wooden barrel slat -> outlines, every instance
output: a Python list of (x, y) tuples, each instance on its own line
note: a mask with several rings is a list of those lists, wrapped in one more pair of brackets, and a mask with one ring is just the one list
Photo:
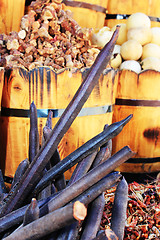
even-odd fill
[[(29, 134), (28, 136), (29, 124), (29, 118), (25, 118), (16, 116), (17, 112), (20, 113), (19, 111), (26, 109), (29, 109), (29, 91), (28, 72), (23, 69), (14, 68), (12, 69), (5, 70), (4, 78), (0, 78), (4, 83), (2, 94), (2, 100), (1, 104), (2, 108), (0, 120), (0, 133), (1, 131), (0, 140), (0, 146), (1, 150), (0, 161), (1, 168), (7, 176), (13, 176), (13, 175), (18, 164), (28, 156), (28, 140)], [(7, 116), (3, 116), (3, 112), (10, 115), (10, 109), (13, 115), (9, 117)]]
[(21, 19), (24, 14), (25, 6), (25, 0), (1, 0), (0, 3), (0, 33), (3, 33), (8, 34), (12, 31), (19, 31), (20, 29), (20, 25)]
[[(121, 170), (127, 172), (141, 172), (141, 173), (149, 171), (160, 171), (160, 162), (157, 163), (156, 159), (154, 163), (154, 158), (160, 158), (160, 99), (159, 90), (160, 72), (152, 70), (148, 70), (144, 71), (139, 74), (133, 72), (128, 70), (122, 70), (119, 74), (118, 86), (117, 90), (116, 103), (113, 116), (113, 121), (118, 121), (122, 119), (130, 114), (133, 114), (133, 117), (129, 123), (125, 126), (123, 130), (118, 136), (113, 139), (113, 153), (114, 153), (121, 149), (124, 145), (129, 145), (134, 152), (136, 152), (135, 159), (135, 166), (136, 167), (132, 168), (133, 164), (129, 163), (125, 163), (120, 166)], [(136, 163), (136, 159), (144, 158), (144, 163)], [(151, 163), (147, 163), (147, 159), (151, 159), (152, 159)]]
[[(106, 13), (105, 14), (105, 9), (108, 10), (106, 9), (108, 2), (108, 0), (86, 0), (88, 1), (83, 0), (77, 1), (78, 0), (70, 1), (66, 1), (64, 0), (65, 8), (64, 8), (65, 10), (69, 9), (73, 14), (73, 17), (78, 23), (82, 28), (84, 27), (96, 29), (97, 28), (102, 28), (104, 25)], [(74, 4), (74, 6), (71, 6), (71, 2), (75, 3)], [(87, 6), (88, 3), (88, 8)], [(93, 4), (93, 8), (92, 6)], [(97, 5), (97, 9), (96, 7)], [(87, 22), (86, 20), (87, 18)]]
[[(108, 18), (106, 15), (105, 25), (111, 27), (112, 27), (119, 23), (125, 23), (126, 21), (126, 16), (124, 15), (131, 15), (132, 13), (141, 12), (151, 17), (156, 17), (160, 18), (160, 16), (159, 1), (157, 0), (121, 0), (123, 1), (115, 0), (108, 0), (107, 11)], [(151, 26), (154, 27), (160, 27), (160, 21), (152, 20), (151, 22)], [(120, 15), (116, 18), (108, 15), (111, 15), (109, 14)]]

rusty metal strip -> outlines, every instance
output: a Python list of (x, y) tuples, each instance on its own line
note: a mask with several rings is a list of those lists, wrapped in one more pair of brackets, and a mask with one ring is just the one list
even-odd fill
[(152, 107), (160, 107), (160, 100), (141, 100), (137, 99), (139, 100), (135, 99), (123, 99), (117, 98), (116, 101), (115, 105), (119, 105), (132, 106), (137, 106)]

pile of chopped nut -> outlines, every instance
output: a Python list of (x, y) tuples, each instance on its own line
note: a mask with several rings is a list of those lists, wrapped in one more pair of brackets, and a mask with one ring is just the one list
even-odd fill
[(12, 32), (8, 35), (2, 34), (0, 36), (0, 67), (24, 67), (29, 70), (41, 66), (51, 66), (55, 71), (67, 67), (72, 68), (70, 67), (76, 68), (91, 67), (100, 50), (91, 44), (90, 37), (92, 33), (92, 29), (82, 29), (72, 17), (72, 13), (68, 10), (64, 12), (64, 6), (61, 0), (36, 0), (31, 3), (29, 12), (21, 18), (20, 32)]
[[(125, 231), (124, 240), (131, 239), (139, 239), (143, 240), (148, 239), (152, 239), (156, 240), (160, 239), (160, 184), (155, 182), (150, 184), (142, 184), (135, 182), (131, 182), (128, 187), (129, 193), (128, 200), (127, 215)], [(111, 224), (112, 209), (114, 198), (116, 187), (114, 187), (109, 190), (105, 192), (105, 199), (106, 203), (101, 223), (101, 229), (109, 228)]]

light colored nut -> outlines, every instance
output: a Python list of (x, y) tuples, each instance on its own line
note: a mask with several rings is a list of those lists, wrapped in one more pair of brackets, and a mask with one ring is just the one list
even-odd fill
[(19, 31), (18, 34), (19, 38), (24, 39), (25, 39), (26, 35), (26, 31), (23, 29)]

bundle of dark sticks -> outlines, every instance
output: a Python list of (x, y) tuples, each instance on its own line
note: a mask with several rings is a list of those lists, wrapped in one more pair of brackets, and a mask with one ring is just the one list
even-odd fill
[[(97, 235), (101, 217), (96, 214), (102, 214), (104, 203), (104, 199), (103, 192), (115, 184), (118, 184), (117, 191), (121, 191), (125, 189), (127, 184), (124, 178), (121, 181), (121, 174), (113, 171), (114, 169), (134, 155), (130, 148), (127, 145), (114, 155), (110, 157), (110, 140), (119, 133), (132, 117), (132, 114), (119, 122), (104, 127), (103, 131), (77, 149), (61, 161), (58, 152), (58, 145), (63, 136), (69, 128), (88, 98), (91, 92), (110, 59), (119, 31), (118, 26), (112, 38), (101, 51), (85, 79), (53, 129), (51, 124), (52, 120), (52, 114), (50, 111), (46, 125), (43, 130), (43, 144), (39, 150), (39, 145), (37, 123), (37, 114), (34, 102), (31, 103), (30, 110), (29, 159), (22, 161), (19, 165), (15, 174), (10, 191), (5, 194), (5, 186), (3, 189), (0, 213), (0, 232), (3, 239), (17, 239), (76, 239), (80, 234), (80, 229), (86, 229), (82, 234), (81, 239), (107, 239), (107, 232), (101, 232)], [(94, 235), (89, 236), (85, 233), (92, 233), (86, 227), (91, 225), (86, 223), (89, 218), (89, 209), (98, 210), (94, 212)], [(113, 222), (112, 226), (113, 232), (108, 234), (114, 235), (116, 240), (115, 232), (119, 238), (123, 227), (117, 224), (113, 213)], [(67, 186), (63, 174), (77, 163), (77, 166)], [(115, 199), (115, 211), (122, 212), (124, 211), (119, 211), (120, 203)], [(85, 228), (82, 226), (85, 221)], [(121, 217), (119, 223), (123, 221)], [(4, 194), (8, 195), (3, 198)]]

